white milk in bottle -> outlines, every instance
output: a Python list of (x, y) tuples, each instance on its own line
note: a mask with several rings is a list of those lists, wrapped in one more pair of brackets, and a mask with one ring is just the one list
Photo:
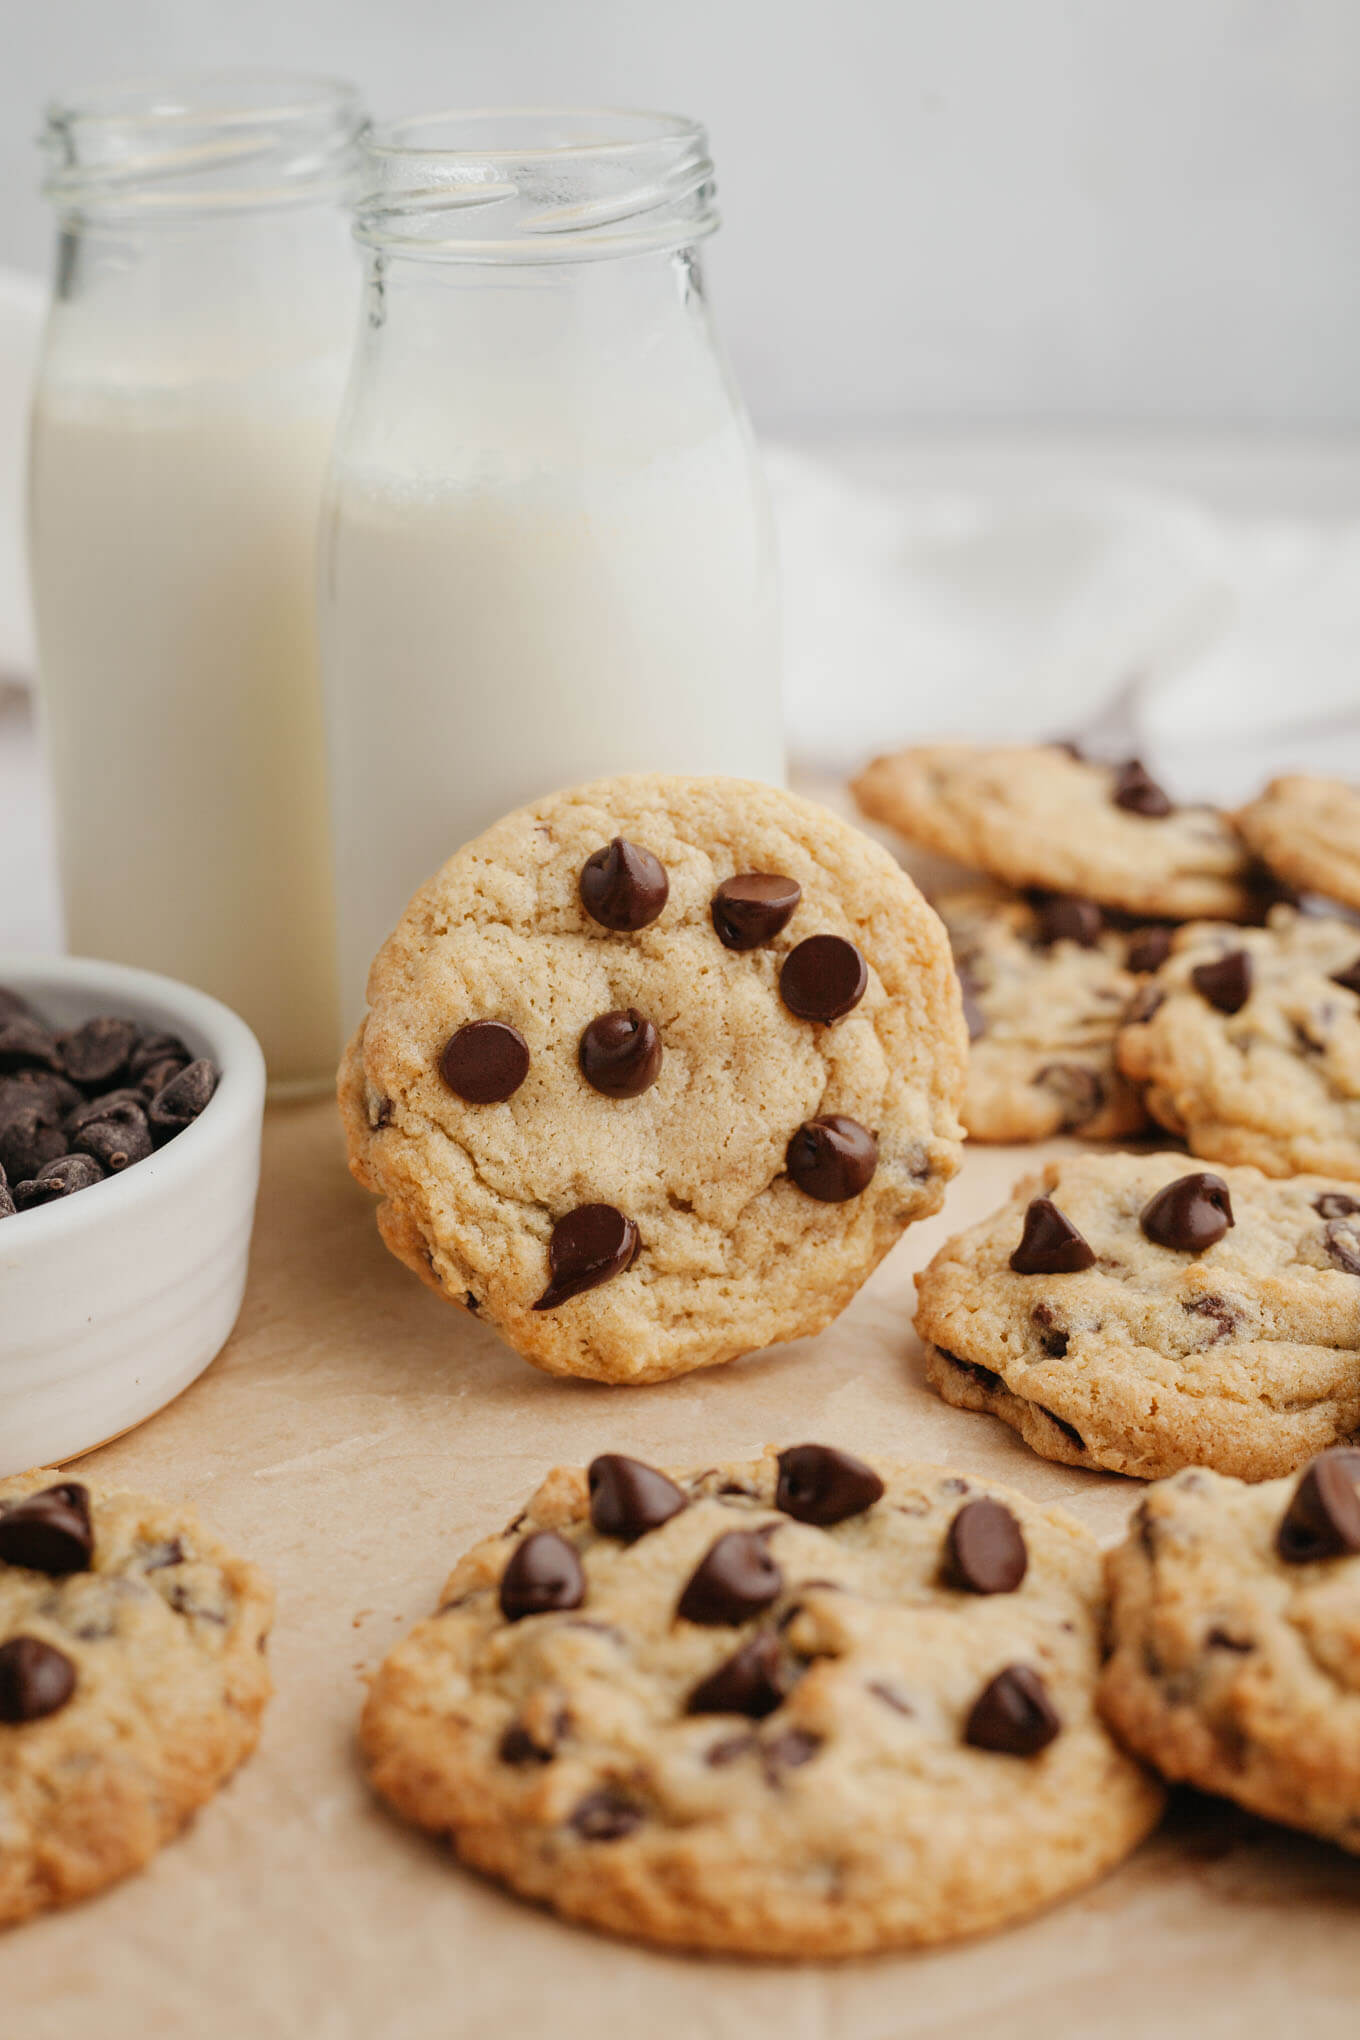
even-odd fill
[(287, 78), (231, 75), (113, 89), (52, 111), (47, 139), (57, 163), (48, 185), (62, 216), (57, 282), (32, 422), (31, 554), (47, 737), (56, 787), (67, 936), (73, 949), (164, 971), (203, 987), (239, 1010), (259, 1034), (276, 1091), (328, 1083), (337, 1046), (333, 902), (315, 616), (317, 518), (348, 357), (358, 277), (344, 219), (360, 112), (348, 88)]
[(694, 244), (715, 225), (705, 138), (691, 123), (651, 116), (562, 114), (445, 117), (380, 131), (367, 144), (358, 230), (372, 251), (368, 302), (323, 525), (322, 610), (344, 997), (350, 1019), (361, 1009), (367, 966), (416, 885), (503, 811), (561, 785), (621, 770), (720, 772), (777, 780), (783, 775), (774, 576), (768, 512), (747, 426), (713, 336)]

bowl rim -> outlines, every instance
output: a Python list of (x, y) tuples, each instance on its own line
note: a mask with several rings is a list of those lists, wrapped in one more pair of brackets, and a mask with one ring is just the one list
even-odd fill
[[(35, 1249), (60, 1243), (176, 1196), (189, 1178), (203, 1174), (234, 1144), (243, 1123), (262, 1119), (266, 1080), (264, 1057), (254, 1033), (234, 1011), (207, 993), (164, 975), (96, 959), (0, 951), (0, 984), (40, 1004), (44, 985), (63, 992), (89, 990), (91, 998), (109, 1002), (92, 1006), (91, 1014), (116, 1011), (120, 999), (160, 1009), (166, 1026), (182, 1026), (206, 1039), (220, 1075), (214, 1095), (197, 1119), (149, 1158), (74, 1195), (0, 1221), (0, 1254), (13, 1258), (28, 1239)], [(16, 1237), (12, 1228), (16, 1218), (28, 1221), (24, 1235)]]

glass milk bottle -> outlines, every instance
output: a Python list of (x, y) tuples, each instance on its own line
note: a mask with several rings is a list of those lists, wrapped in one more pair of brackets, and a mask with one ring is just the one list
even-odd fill
[(417, 884), (505, 810), (562, 785), (628, 769), (726, 773), (778, 780), (784, 774), (770, 518), (747, 424), (714, 335), (697, 248), (717, 224), (706, 134), (690, 121), (651, 114), (540, 111), (454, 114), (395, 123), (366, 137), (356, 233), (369, 252), (367, 296), (353, 376), (337, 441), (323, 536), (322, 613), (343, 990), (348, 1019), (361, 1010), (367, 966)]
[(68, 941), (74, 950), (164, 971), (206, 989), (240, 1011), (261, 1037), (275, 1090), (304, 1090), (332, 1078), (337, 1043), (333, 903), (315, 617), (315, 532), (361, 282), (348, 231), (359, 104), (346, 85), (256, 73), (157, 80), (88, 93), (50, 110), (45, 139), (60, 233), (55, 289), (31, 425), (31, 554), (47, 737), (55, 783)]

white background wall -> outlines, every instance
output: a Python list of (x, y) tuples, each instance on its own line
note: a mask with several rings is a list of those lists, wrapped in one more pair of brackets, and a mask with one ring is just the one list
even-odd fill
[(47, 239), (32, 143), (40, 103), (63, 84), (180, 65), (259, 61), (345, 73), (363, 82), (377, 111), (558, 98), (667, 106), (706, 117), (713, 133), (727, 226), (712, 256), (719, 310), (753, 410), (766, 426), (858, 422), (1155, 423), (1327, 428), (1360, 424), (1360, 0), (478, 0), (0, 0), (0, 263), (44, 264)]

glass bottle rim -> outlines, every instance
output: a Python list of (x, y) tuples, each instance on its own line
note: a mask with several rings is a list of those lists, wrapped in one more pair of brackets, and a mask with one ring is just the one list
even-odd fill
[(359, 192), (355, 210), (356, 238), (382, 251), (434, 260), (503, 263), (574, 262), (689, 245), (717, 229), (714, 170), (704, 125), (684, 115), (616, 107), (517, 106), (442, 110), (369, 125), (361, 138)]
[(146, 214), (280, 205), (351, 194), (364, 113), (358, 89), (344, 80), (263, 67), (144, 74), (68, 91), (49, 100), (40, 141), (50, 164), (42, 188), (60, 211)]

